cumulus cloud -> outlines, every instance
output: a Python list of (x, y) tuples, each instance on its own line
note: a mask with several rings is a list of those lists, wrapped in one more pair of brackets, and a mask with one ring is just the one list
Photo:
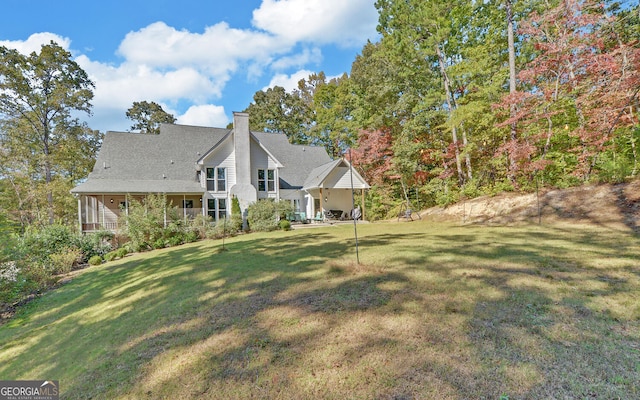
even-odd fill
[(177, 117), (177, 123), (188, 125), (202, 126), (219, 127), (226, 127), (229, 121), (225, 113), (224, 107), (208, 104), (204, 105), (200, 105), (192, 106), (183, 114)]
[(70, 47), (71, 41), (70, 39), (53, 33), (45, 32), (40, 33), (35, 33), (29, 36), (28, 40), (20, 41), (0, 41), (0, 45), (9, 48), (14, 49), (23, 54), (30, 54), (33, 52), (39, 53), (42, 45), (49, 44), (52, 40), (63, 48), (68, 51)]
[[(308, 77), (323, 60), (322, 46), (329, 44), (341, 46), (362, 45), (375, 31), (377, 16), (373, 0), (263, 0), (259, 8), (253, 11), (252, 28), (236, 29), (224, 21), (207, 27), (201, 32), (192, 32), (170, 26), (163, 22), (156, 22), (128, 33), (122, 40), (116, 52), (123, 60), (113, 64), (94, 60), (80, 52), (73, 52), (77, 61), (95, 83), (93, 104), (94, 116), (90, 121), (91, 126), (99, 130), (128, 128), (125, 113), (134, 101), (155, 101), (173, 109), (179, 123), (198, 125), (226, 126), (228, 119), (222, 106), (212, 104), (230, 95), (227, 86), (232, 79), (244, 79), (241, 85), (263, 84), (273, 74), (269, 87), (279, 85), (290, 91), (297, 87), (298, 80)], [(33, 34), (25, 41), (0, 41), (0, 45), (17, 49), (24, 54), (39, 50), (41, 45), (54, 41), (69, 50), (72, 44), (71, 39), (47, 32)]]
[(262, 90), (264, 91), (269, 88), (277, 86), (283, 87), (287, 92), (290, 92), (298, 87), (298, 82), (303, 79), (307, 79), (313, 72), (308, 70), (300, 70), (290, 75), (284, 74), (276, 74), (271, 80), (268, 86), (264, 87)]
[(253, 12), (253, 25), (258, 28), (290, 41), (299, 42), (308, 42), (320, 44), (335, 44), (347, 46), (362, 43), (367, 40), (375, 29), (377, 21), (377, 13), (372, 0), (263, 0), (261, 6)]

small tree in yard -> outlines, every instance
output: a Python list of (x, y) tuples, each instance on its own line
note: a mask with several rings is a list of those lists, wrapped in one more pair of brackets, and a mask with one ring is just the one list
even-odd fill
[(260, 200), (252, 204), (248, 208), (248, 219), (251, 230), (256, 231), (270, 231), (278, 229), (280, 219), (288, 213), (294, 212), (291, 203), (284, 201), (277, 202), (270, 199), (266, 200)]
[(153, 246), (157, 241), (163, 238), (164, 227), (166, 208), (166, 196), (162, 195), (150, 195), (145, 198), (143, 202), (130, 198), (126, 199), (129, 205), (128, 210), (128, 214), (122, 217), (122, 225), (130, 239), (132, 250), (137, 251), (146, 250)]

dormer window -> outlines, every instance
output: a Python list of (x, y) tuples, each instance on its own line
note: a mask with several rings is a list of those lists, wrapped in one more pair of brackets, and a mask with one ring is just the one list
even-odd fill
[(220, 167), (215, 168), (206, 168), (206, 183), (207, 191), (226, 192), (226, 168)]

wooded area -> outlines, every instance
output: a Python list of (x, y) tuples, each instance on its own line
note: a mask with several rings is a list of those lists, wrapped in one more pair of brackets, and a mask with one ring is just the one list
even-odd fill
[(447, 204), (465, 198), (508, 190), (533, 190), (536, 186), (565, 187), (590, 182), (618, 182), (638, 176), (638, 92), (640, 88), (640, 13), (638, 5), (578, 0), (513, 2), (509, 0), (473, 2), (378, 0), (380, 41), (367, 44), (354, 62), (350, 74), (329, 80), (322, 72), (303, 80), (292, 94), (278, 87), (257, 93), (248, 109), (254, 129), (285, 132), (294, 142), (322, 144), (335, 157), (345, 154), (352, 147), (353, 162), (375, 187), (369, 194), (367, 208), (378, 218), (393, 216), (409, 193), (420, 205)]
[[(636, 178), (638, 171), (640, 64), (640, 9), (637, 4), (591, 0), (450, 2), (442, 0), (378, 0), (380, 41), (367, 43), (354, 61), (350, 73), (331, 79), (321, 71), (300, 82), (297, 89), (290, 93), (279, 87), (257, 92), (246, 110), (251, 116), (252, 129), (285, 133), (293, 143), (323, 145), (333, 157), (349, 156), (373, 187), (366, 198), (370, 218), (392, 217), (408, 198), (420, 205), (449, 204), (460, 199), (509, 190), (528, 191), (540, 186), (565, 187), (590, 182), (616, 182)], [(0, 216), (23, 232), (31, 225), (75, 224), (75, 202), (68, 190), (89, 174), (102, 136), (77, 118), (80, 112), (90, 112), (93, 83), (65, 50), (53, 43), (28, 56), (0, 47)], [(156, 103), (140, 102), (127, 116), (140, 123), (131, 127), (150, 133), (156, 124), (151, 107)], [(160, 108), (158, 115), (168, 117)]]

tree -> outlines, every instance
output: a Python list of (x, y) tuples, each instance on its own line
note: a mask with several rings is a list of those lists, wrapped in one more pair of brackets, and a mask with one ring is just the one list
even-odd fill
[(16, 182), (16, 178), (33, 178), (44, 183), (42, 194), (46, 197), (48, 223), (53, 225), (55, 217), (54, 196), (54, 180), (62, 172), (56, 163), (56, 156), (66, 154), (74, 154), (75, 147), (70, 145), (72, 141), (84, 142), (86, 131), (78, 128), (82, 126), (71, 114), (76, 111), (90, 113), (94, 84), (76, 62), (71, 59), (71, 54), (54, 42), (47, 45), (43, 45), (39, 54), (34, 52), (26, 56), (15, 50), (0, 46), (0, 138), (2, 145), (3, 166), (0, 177)]
[(288, 137), (290, 142), (296, 144), (308, 144), (309, 140), (307, 132), (310, 121), (308, 117), (308, 109), (300, 97), (287, 92), (283, 87), (276, 86), (273, 88), (269, 88), (265, 91), (259, 91), (254, 94), (253, 98), (254, 100), (245, 111), (251, 115), (250, 124), (251, 129), (264, 132), (283, 133)]
[(127, 110), (126, 114), (127, 118), (135, 122), (131, 127), (131, 131), (138, 131), (139, 133), (154, 134), (160, 134), (160, 124), (165, 123), (172, 124), (176, 122), (176, 118), (172, 114), (165, 112), (161, 106), (153, 101), (151, 102), (143, 101), (141, 102), (134, 102), (132, 106)]

